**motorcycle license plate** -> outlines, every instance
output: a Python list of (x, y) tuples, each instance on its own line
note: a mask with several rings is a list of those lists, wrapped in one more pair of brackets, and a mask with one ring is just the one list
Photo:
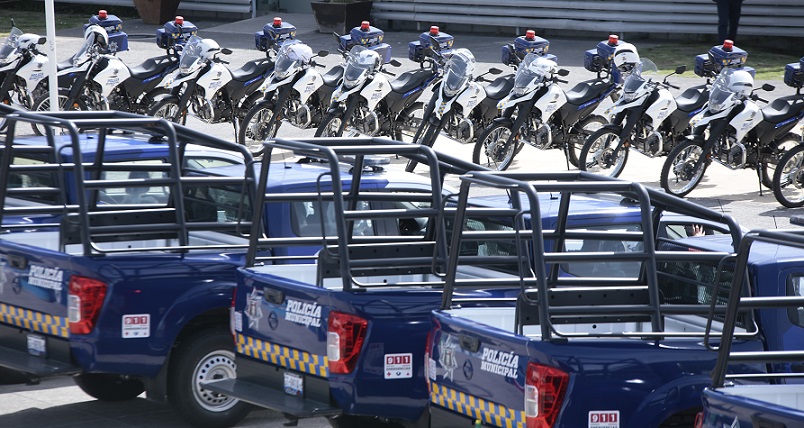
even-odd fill
[(33, 334), (28, 334), (27, 339), (27, 349), (29, 354), (35, 356), (44, 358), (47, 357), (47, 343), (45, 337)]
[(303, 377), (297, 374), (289, 372), (284, 372), (284, 389), (285, 393), (289, 395), (294, 396), (303, 397)]

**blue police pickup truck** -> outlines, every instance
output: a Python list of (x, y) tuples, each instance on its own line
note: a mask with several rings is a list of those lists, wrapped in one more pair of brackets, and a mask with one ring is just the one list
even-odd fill
[[(483, 247), (476, 255), (451, 252), (445, 271), (444, 298), (439, 309), (431, 313), (425, 358), (432, 426), (567, 427), (607, 428), (692, 426), (701, 405), (701, 391), (710, 384), (709, 375), (715, 365), (716, 353), (708, 349), (718, 342), (731, 278), (735, 272), (731, 257), (741, 241), (741, 231), (732, 218), (635, 183), (615, 182), (588, 183), (571, 174), (492, 174), (480, 172), (463, 175), (455, 222), (450, 248)], [(630, 217), (602, 223), (574, 222), (571, 207), (591, 191), (616, 193), (637, 211)], [(488, 212), (471, 204), (470, 193), (486, 189), (504, 189), (514, 202), (508, 212), (501, 212), (511, 226), (492, 233), (469, 227), (475, 218)], [(721, 224), (729, 233), (712, 236), (691, 236), (673, 240), (658, 220), (665, 210)], [(762, 350), (763, 345), (749, 321), (743, 317), (734, 332), (734, 348), (743, 352)], [(519, 288), (516, 298), (509, 300), (464, 295), (466, 287), (488, 286), (490, 282)], [(500, 271), (499, 266), (510, 266), (506, 276), (464, 278), (459, 273), (467, 266)], [(543, 216), (551, 207), (539, 196), (545, 193), (553, 195), (558, 209), (552, 223), (526, 222), (522, 219)], [(710, 310), (716, 314), (707, 330)], [(718, 244), (712, 248), (702, 245), (711, 241)]]
[[(37, 377), (71, 374), (85, 393), (102, 400), (126, 400), (146, 392), (149, 399), (169, 401), (191, 426), (228, 426), (245, 417), (249, 404), (205, 389), (202, 382), (236, 375), (229, 313), (238, 269), (249, 249), (262, 256), (271, 255), (275, 263), (287, 263), (298, 257), (316, 253), (323, 243), (311, 237), (316, 227), (302, 205), (269, 201), (254, 215), (255, 186), (288, 195), (316, 190), (332, 169), (315, 158), (283, 159), (257, 180), (260, 168), (245, 148), (162, 120), (115, 112), (65, 113), (50, 115), (12, 112), (6, 116), (9, 131), (5, 136), (0, 153), (0, 188), (3, 205), (0, 215), (0, 366)], [(345, 168), (340, 181), (361, 177), (361, 185), (379, 191), (390, 187), (427, 188), (433, 184), (411, 173), (386, 173), (377, 166), (366, 170)], [(50, 129), (50, 133), (34, 141), (15, 135), (24, 121)], [(377, 221), (359, 226), (362, 234), (400, 234)], [(249, 246), (252, 219), (256, 219), (265, 245)], [(308, 240), (298, 247), (273, 246), (289, 237)]]
[[(802, 332), (804, 325), (804, 239), (801, 230), (792, 231), (766, 230), (747, 233), (734, 261), (736, 274), (732, 281), (723, 331), (726, 336), (718, 350), (717, 364), (712, 374), (712, 384), (703, 391), (703, 409), (696, 422), (696, 428), (740, 427), (745, 428), (779, 428), (804, 426), (804, 386), (801, 381), (804, 358), (804, 342)], [(734, 349), (727, 333), (737, 328), (750, 310), (755, 310), (758, 329), (763, 332), (768, 345), (759, 352), (743, 352)], [(740, 373), (728, 372), (730, 367), (738, 364), (750, 364), (754, 370)]]
[[(332, 426), (405, 426), (411, 427), (470, 426), (474, 419), (446, 425), (430, 417), (426, 361), (437, 361), (425, 356), (426, 344), (433, 341), (431, 313), (441, 305), (448, 284), (453, 295), (465, 300), (464, 307), (481, 312), (488, 306), (502, 305), (513, 314), (521, 282), (510, 278), (522, 266), (545, 261), (526, 251), (516, 252), (518, 242), (513, 223), (539, 217), (546, 228), (568, 227), (586, 230), (593, 235), (606, 235), (593, 242), (607, 249), (607, 235), (629, 240), (660, 236), (664, 243), (692, 235), (691, 226), (703, 226), (703, 233), (724, 234), (737, 242), (742, 232), (731, 218), (676, 198), (661, 198), (661, 204), (645, 206), (630, 192), (610, 193), (612, 183), (622, 186), (621, 182), (584, 173), (548, 175), (546, 179), (577, 179), (587, 195), (577, 195), (571, 203), (558, 192), (541, 192), (533, 210), (511, 220), (511, 196), (504, 191), (477, 194), (470, 203), (477, 210), (462, 228), (490, 239), (448, 244), (454, 227), (455, 199), (419, 188), (400, 189), (392, 193), (363, 192), (360, 187), (341, 188), (328, 183), (318, 191), (285, 195), (269, 192), (257, 199), (256, 207), (291, 198), (298, 214), (312, 219), (309, 239), (328, 244), (306, 264), (276, 264), (268, 257), (249, 254), (244, 268), (239, 269), (231, 323), (236, 339), (237, 378), (206, 383), (206, 388), (282, 413), (291, 419), (319, 416), (328, 417)], [(562, 276), (600, 276), (597, 264), (578, 260), (570, 266), (562, 266)], [(361, 231), (367, 222), (390, 222), (403, 236), (368, 236)], [(383, 147), (334, 148), (328, 157), (381, 155)], [(610, 250), (602, 250), (611, 261), (600, 268), (632, 272), (639, 261), (622, 260)], [(453, 270), (453, 282), (445, 283), (449, 257), (456, 255), (490, 263), (486, 266), (467, 263)], [(449, 378), (465, 370), (481, 373), (481, 365), (450, 365)], [(682, 255), (711, 261), (723, 255), (684, 251)], [(584, 245), (575, 229), (566, 244), (578, 250)], [(385, 211), (360, 209), (367, 200), (385, 204)], [(628, 284), (620, 293), (632, 292), (640, 298), (646, 292)], [(431, 181), (436, 182), (443, 171), (430, 167)], [(289, 247), (306, 244), (299, 238), (284, 240)], [(291, 148), (301, 154), (312, 149), (297, 144)], [(252, 232), (252, 247), (259, 246), (258, 233)], [(513, 360), (506, 359), (499, 369), (508, 368)], [(669, 299), (679, 294), (667, 289)], [(652, 239), (644, 248), (656, 248)], [(672, 359), (657, 351), (655, 357)], [(335, 168), (330, 176), (341, 176)], [(495, 239), (496, 234), (504, 234), (504, 239)], [(403, 159), (407, 153), (396, 152)]]

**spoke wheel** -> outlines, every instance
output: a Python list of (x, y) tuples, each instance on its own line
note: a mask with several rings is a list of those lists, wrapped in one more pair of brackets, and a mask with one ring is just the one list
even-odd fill
[(265, 140), (273, 138), (277, 135), (281, 122), (277, 121), (273, 104), (269, 103), (260, 103), (252, 107), (246, 114), (243, 119), (242, 124), (239, 130), (238, 143), (247, 147), (250, 152), (255, 156), (261, 155), (264, 150), (263, 144)]
[(328, 114), (319, 126), (315, 134), (315, 137), (342, 137), (345, 125), (344, 121), (341, 116), (334, 114)]
[(569, 133), (567, 144), (567, 153), (568, 159), (571, 165), (577, 168), (579, 167), (579, 155), (583, 148), (585, 141), (594, 133), (608, 123), (602, 116), (589, 116), (581, 121), (579, 124), (574, 127), (575, 130)]
[(701, 146), (691, 141), (684, 141), (673, 149), (669, 154), (663, 165), (660, 180), (661, 187), (667, 192), (676, 196), (683, 197), (693, 190), (701, 181), (705, 171), (709, 164), (708, 160), (704, 161), (696, 168), (699, 159), (705, 155)]
[(483, 134), (477, 139), (473, 152), (472, 162), (487, 167), (494, 170), (503, 171), (507, 169), (512, 163), (517, 151), (517, 141), (512, 141), (511, 144), (506, 144), (513, 133), (506, 125), (500, 124), (495, 124), (485, 130)]
[(627, 161), (629, 151), (627, 147), (621, 145), (619, 149), (616, 149), (620, 142), (619, 134), (611, 129), (599, 129), (587, 138), (581, 151), (578, 161), (578, 165), (579, 169), (600, 175), (612, 177), (618, 177), (621, 173)]
[(762, 171), (761, 181), (762, 185), (773, 190), (774, 184), (775, 169), (781, 162), (781, 160), (789, 150), (795, 148), (801, 144), (799, 136), (792, 134), (787, 134), (777, 141), (772, 142), (765, 150), (768, 152), (762, 156), (760, 160), (760, 168), (756, 170), (758, 175)]
[(804, 206), (804, 146), (799, 145), (785, 153), (774, 172), (773, 182), (772, 187), (775, 197), (779, 203), (786, 207), (793, 208)]
[[(423, 121), (422, 125), (419, 131), (420, 138), (416, 141), (421, 144), (429, 147), (433, 146), (435, 141), (438, 136), (438, 126), (433, 124), (428, 121)], [(413, 160), (409, 160), (406, 166), (405, 170), (408, 172), (413, 172), (415, 168), (418, 164), (418, 162)]]
[[(86, 111), (90, 108), (81, 100), (76, 100), (68, 106), (68, 99), (69, 99), (67, 90), (60, 89), (58, 95), (59, 111)], [(38, 112), (49, 112), (51, 109), (49, 94), (45, 93), (34, 101), (33, 111)], [(31, 126), (35, 135), (40, 136), (45, 135), (45, 127), (38, 124), (32, 123)]]
[(183, 112), (176, 99), (170, 97), (168, 98), (164, 98), (156, 102), (148, 111), (148, 115), (158, 118), (163, 118), (169, 121), (183, 125), (186, 124), (187, 116), (186, 108)]

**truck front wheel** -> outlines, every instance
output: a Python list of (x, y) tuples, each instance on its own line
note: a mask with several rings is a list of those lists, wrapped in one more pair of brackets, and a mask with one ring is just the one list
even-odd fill
[(74, 380), (78, 387), (87, 394), (101, 401), (123, 401), (132, 399), (140, 395), (145, 389), (143, 382), (138, 379), (129, 378), (121, 375), (94, 373), (85, 373), (74, 376)]
[(250, 412), (251, 405), (236, 399), (207, 390), (201, 386), (203, 382), (236, 377), (234, 346), (231, 334), (224, 328), (197, 332), (183, 341), (171, 359), (171, 371), (168, 382), (168, 398), (171, 404), (189, 424), (198, 427), (225, 427), (234, 425), (243, 419)]

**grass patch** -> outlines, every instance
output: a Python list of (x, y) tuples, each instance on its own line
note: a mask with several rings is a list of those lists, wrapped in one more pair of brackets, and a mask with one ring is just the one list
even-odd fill
[[(698, 77), (693, 73), (695, 57), (700, 54), (706, 53), (714, 45), (703, 43), (674, 43), (672, 44), (665, 44), (639, 50), (640, 56), (651, 59), (658, 67), (661, 74), (670, 74), (677, 66), (686, 64), (687, 70), (681, 77)], [(780, 52), (772, 52), (767, 46), (741, 45), (737, 46), (749, 53), (745, 64), (756, 69), (756, 80), (782, 80), (785, 66), (789, 63), (798, 62), (800, 57)]]
[[(0, 23), (0, 38), (4, 38), (8, 35), (11, 28), (11, 19), (13, 19), (17, 28), (24, 32), (46, 35), (45, 5), (44, 1), (26, 0), (6, 1), (0, 0), (0, 9), (3, 9), (3, 19)], [(58, 4), (54, 5), (56, 30), (80, 27), (88, 22), (89, 18), (97, 13), (103, 6), (91, 5)], [(134, 19), (139, 17), (136, 9), (129, 7), (117, 7), (113, 10), (108, 10), (110, 14), (114, 14), (124, 21), (125, 29), (125, 19)]]

